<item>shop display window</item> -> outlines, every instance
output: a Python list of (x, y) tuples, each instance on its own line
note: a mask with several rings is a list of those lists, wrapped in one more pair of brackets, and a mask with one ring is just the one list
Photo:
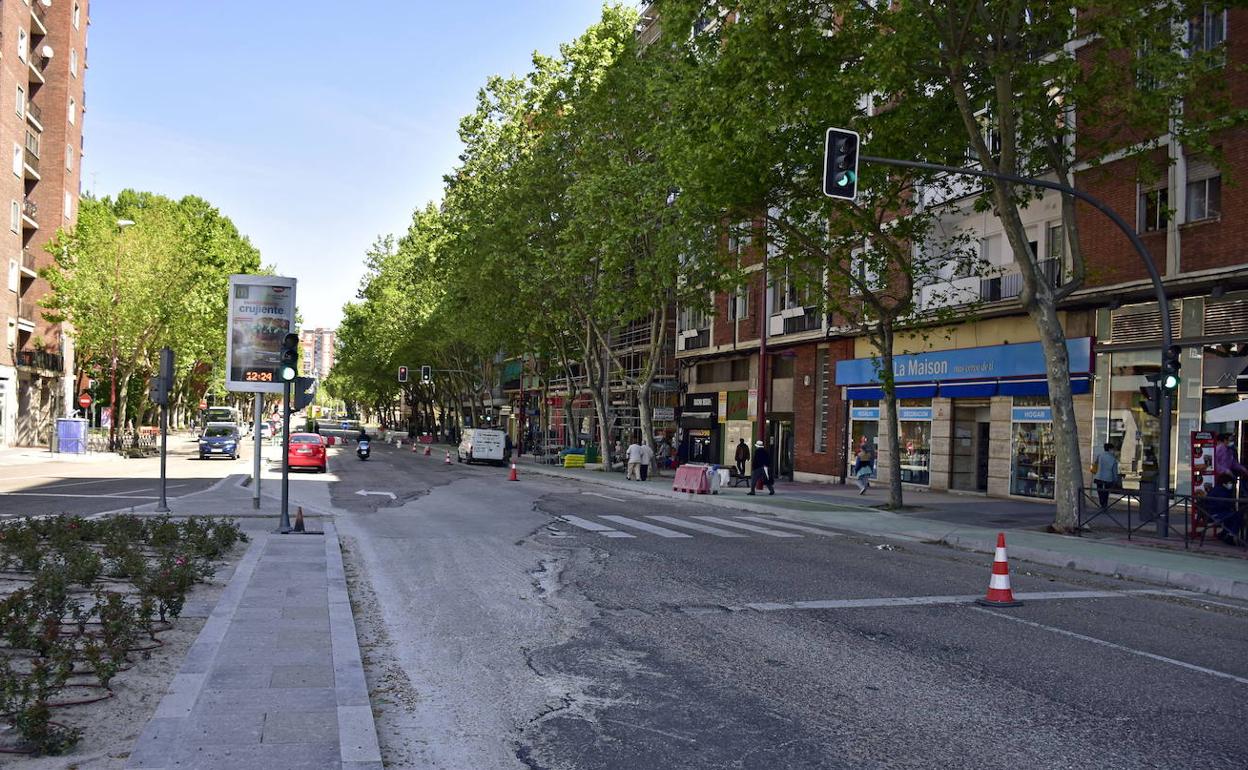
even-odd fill
[[(902, 482), (924, 485), (930, 484), (931, 401), (927, 399), (901, 399), (899, 402), (900, 474)], [(926, 419), (904, 419), (910, 415), (924, 415)]]
[(879, 424), (879, 402), (856, 400), (850, 403), (851, 424), (849, 454), (849, 463), (852, 469), (856, 455), (860, 448), (865, 445), (876, 459), (872, 467), (870, 478), (875, 479), (878, 473), (878, 463), (879, 449), (878, 444)]
[[(1052, 426), (1051, 421), (1012, 421), (1011, 495), (1052, 499), (1054, 495), (1055, 473), (1055, 461)], [(1034, 410), (1048, 409), (1050, 405), (1048, 397), (1014, 397), (1013, 405), (1018, 415), (1020, 408), (1028, 407)]]

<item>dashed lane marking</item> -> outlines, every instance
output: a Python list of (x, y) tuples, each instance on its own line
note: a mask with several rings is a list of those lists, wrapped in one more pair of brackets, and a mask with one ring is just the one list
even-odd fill
[(732, 538), (742, 538), (747, 536), (739, 533), (704, 524), (668, 516), (654, 515), (648, 515), (646, 518), (663, 522), (668, 524), (714, 535), (719, 537)]
[(561, 515), (561, 520), (583, 529), (600, 534), (607, 537), (618, 538), (634, 538), (635, 536), (629, 533), (619, 531), (601, 524), (573, 515)]
[(693, 536), (688, 534), (652, 524), (627, 518), (627, 517), (615, 515), (601, 515), (600, 518), (607, 520), (666, 538), (689, 538)]
[(803, 536), (794, 533), (778, 531), (757, 526), (743, 522), (731, 520), (713, 516), (707, 516), (704, 515), (692, 517), (699, 520), (719, 525), (741, 529), (778, 538), (799, 538)]

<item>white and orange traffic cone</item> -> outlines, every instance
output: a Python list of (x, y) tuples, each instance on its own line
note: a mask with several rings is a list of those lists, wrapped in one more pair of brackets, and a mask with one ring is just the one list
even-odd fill
[(427, 445), (426, 444), (424, 451), (424, 456), (430, 456), (431, 454), (431, 446)]
[(445, 455), (445, 460), (444, 464), (450, 465), (451, 463), (451, 458), (449, 450), (448, 450)]
[(517, 468), (515, 462), (511, 463), (511, 468), (509, 477), (508, 481), (518, 481)]
[(989, 607), (1012, 607), (1019, 606), (1023, 603), (1015, 599), (1011, 589), (1004, 533), (999, 533), (996, 547), (990, 584), (985, 598), (977, 599), (977, 604)]
[(411, 449), (412, 453), (417, 453), (419, 450), (418, 446), (414, 441), (411, 446), (412, 447)]

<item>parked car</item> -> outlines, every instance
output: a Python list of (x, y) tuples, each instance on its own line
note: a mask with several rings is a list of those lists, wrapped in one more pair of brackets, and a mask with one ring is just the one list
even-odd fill
[(321, 473), (327, 472), (327, 455), (324, 440), (319, 434), (305, 433), (291, 433), (288, 457), (288, 464), (291, 469), (298, 468), (312, 468)]
[(238, 427), (235, 423), (221, 422), (207, 424), (202, 435), (198, 438), (199, 459), (206, 459), (212, 456), (221, 456), (233, 459), (238, 459), (239, 446), (241, 440)]
[(504, 431), (478, 428), (465, 430), (457, 450), (457, 458), (459, 462), (489, 462), (500, 465), (505, 464), (505, 436)]
[(266, 422), (262, 422), (260, 427), (262, 440), (267, 440), (272, 438), (275, 433), (271, 424)]

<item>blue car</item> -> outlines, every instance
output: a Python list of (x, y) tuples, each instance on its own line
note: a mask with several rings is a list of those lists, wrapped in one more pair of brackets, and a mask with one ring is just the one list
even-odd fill
[(208, 423), (198, 441), (200, 459), (207, 459), (211, 457), (226, 457), (236, 460), (239, 455), (240, 436), (237, 426), (231, 423)]

